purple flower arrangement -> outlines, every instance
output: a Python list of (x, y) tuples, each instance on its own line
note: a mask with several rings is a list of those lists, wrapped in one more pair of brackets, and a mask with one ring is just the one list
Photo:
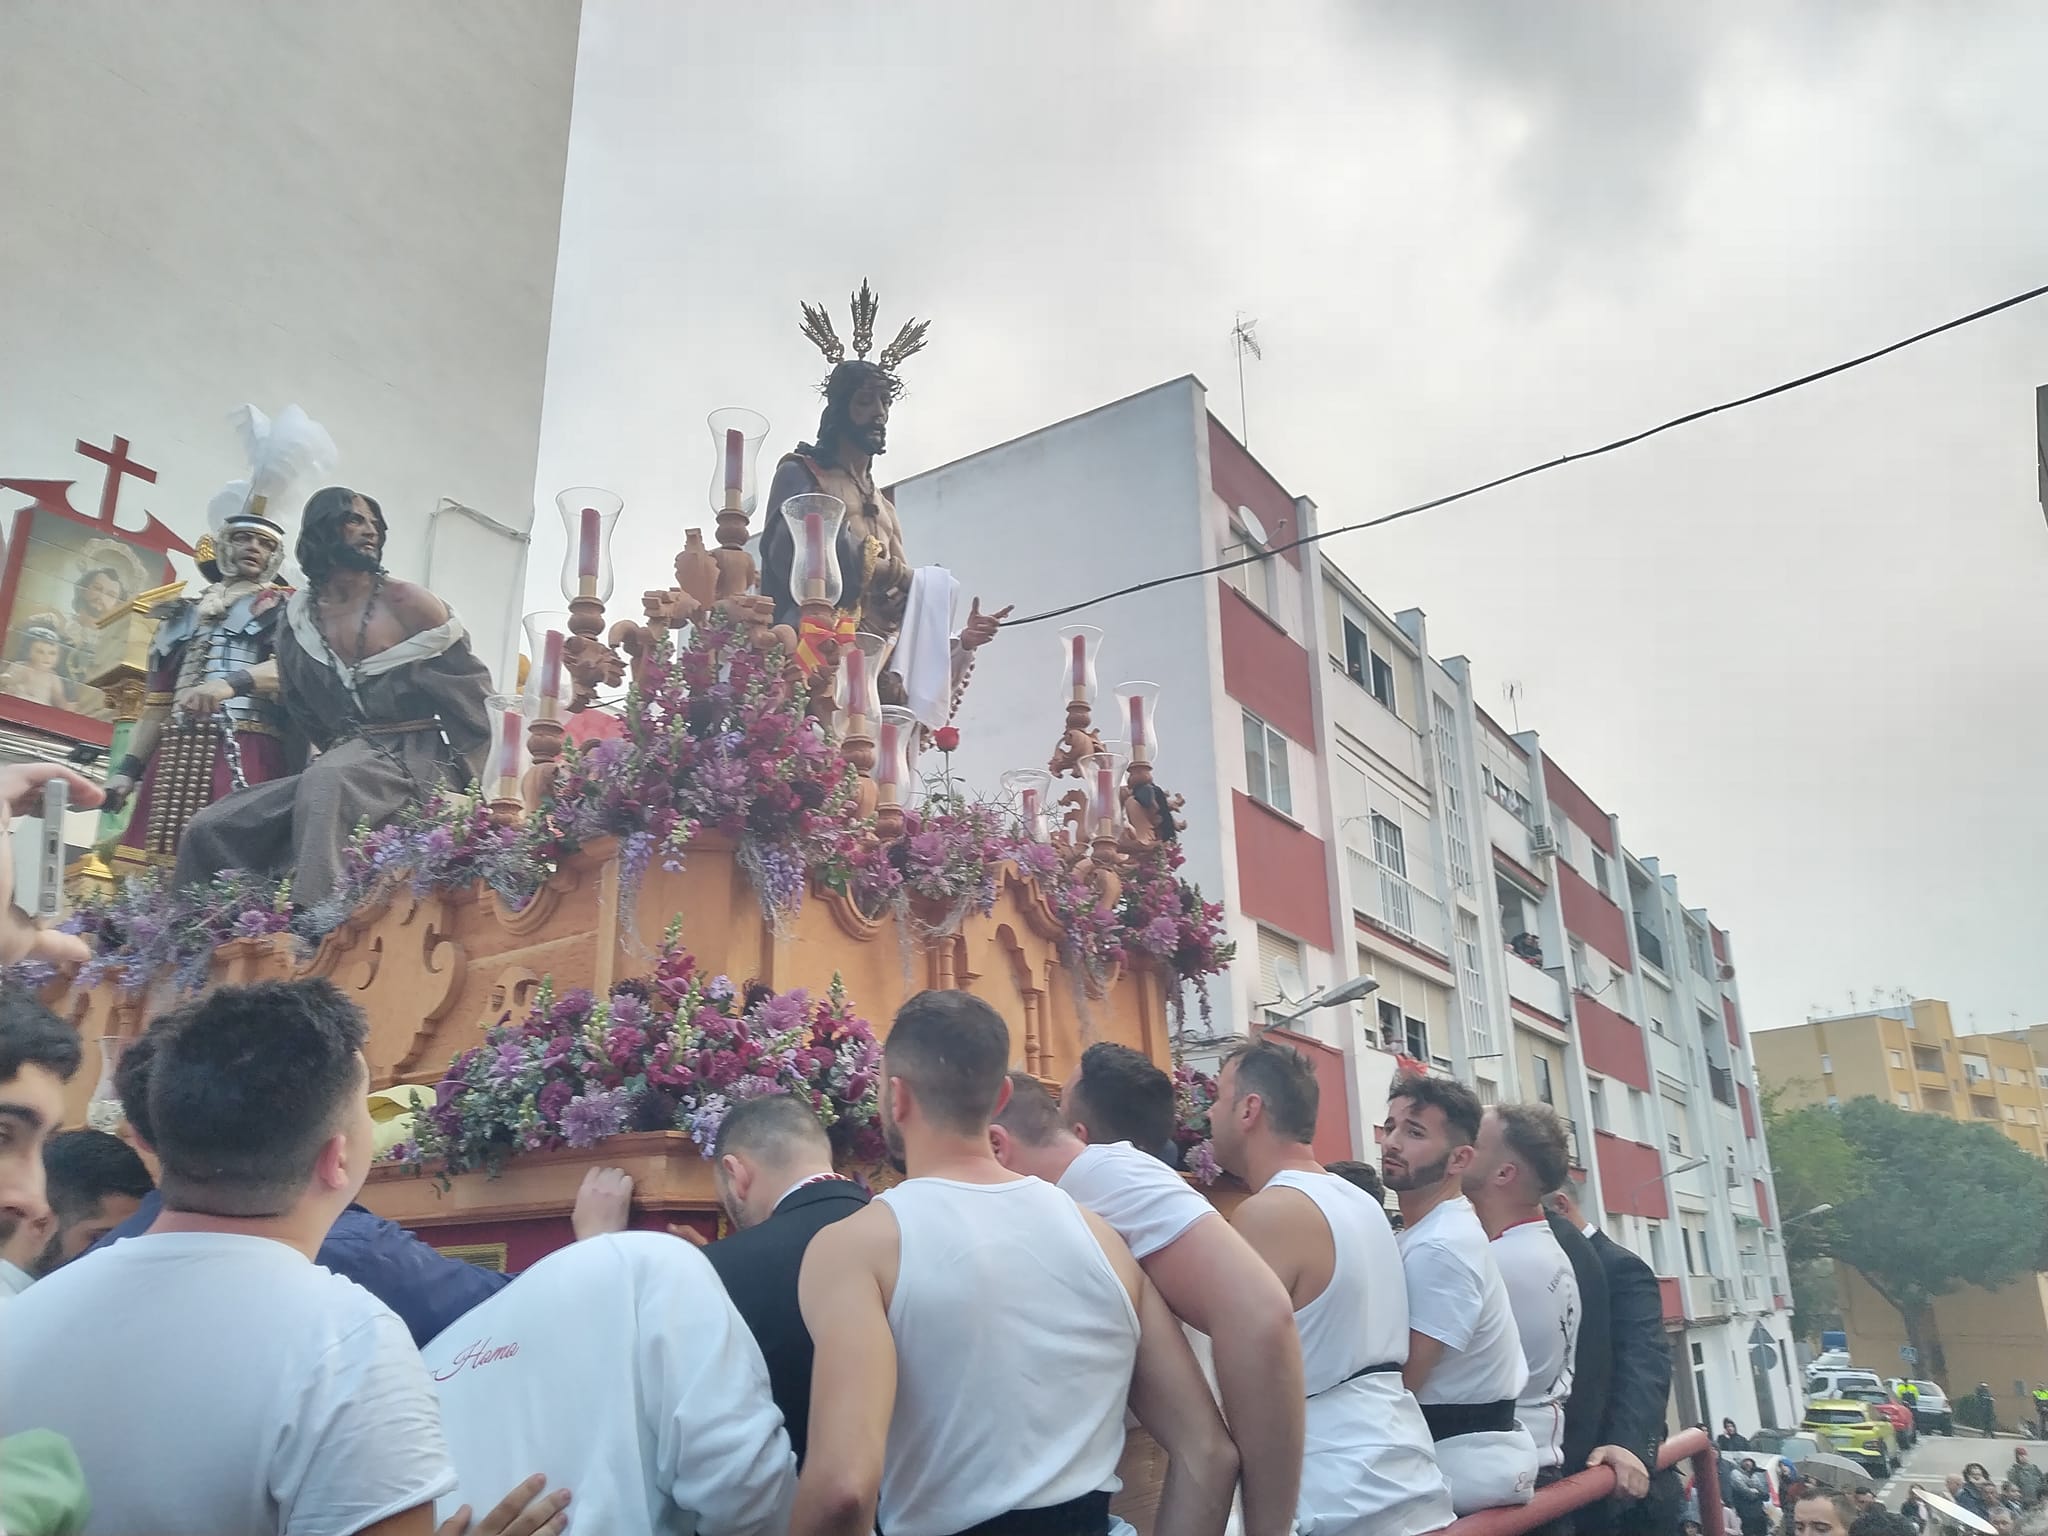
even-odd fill
[(1176, 1100), (1175, 1142), (1182, 1168), (1204, 1186), (1214, 1183), (1222, 1172), (1215, 1157), (1211, 1125), (1211, 1112), (1219, 1090), (1216, 1079), (1184, 1065), (1175, 1070)]
[(580, 989), (557, 998), (545, 989), (525, 1016), (492, 1028), (483, 1044), (457, 1056), (416, 1122), (415, 1138), (386, 1156), (417, 1167), (436, 1160), (444, 1177), (480, 1167), (496, 1173), (507, 1157), (541, 1149), (590, 1146), (627, 1130), (685, 1130), (707, 1155), (727, 1109), (748, 1099), (785, 1092), (805, 1098), (825, 1123), (840, 1157), (858, 1164), (884, 1155), (877, 1109), (881, 1050), (869, 1025), (853, 1012), (836, 978), (821, 999), (800, 990), (781, 993), (705, 973), (672, 931), (659, 950), (653, 976), (619, 983), (602, 999)]

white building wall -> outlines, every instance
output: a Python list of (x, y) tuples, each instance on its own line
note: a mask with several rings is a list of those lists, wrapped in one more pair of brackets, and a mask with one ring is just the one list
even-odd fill
[[(72, 456), (73, 440), (125, 435), (159, 480), (125, 483), (122, 522), (139, 528), (146, 509), (191, 539), (203, 530), (207, 498), (245, 469), (226, 414), (245, 400), (271, 410), (296, 401), (331, 430), (342, 453), (336, 477), (378, 496), (391, 523), (390, 568), (415, 579), (427, 573), (429, 519), (446, 497), (523, 531), (530, 522), (580, 9), (575, 0), (506, 0), (488, 7), (387, 7), (279, 5), (260, 0), (221, 0), (206, 8), (84, 1), (9, 7), (0, 62), (0, 196), (10, 213), (0, 246), (0, 322), (13, 383), (0, 416), (0, 474), (79, 480), (72, 503), (88, 513), (98, 504), (99, 467)], [(480, 651), (503, 666), (518, 617), (523, 547), (458, 533), (461, 558), (440, 561), (432, 580), (478, 634)]]

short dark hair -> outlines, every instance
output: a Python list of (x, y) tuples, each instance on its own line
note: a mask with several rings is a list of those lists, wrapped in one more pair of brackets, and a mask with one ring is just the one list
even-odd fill
[(1009, 1033), (1002, 1016), (985, 1000), (958, 990), (926, 990), (911, 997), (897, 1012), (884, 1045), (884, 1074), (908, 1081), (925, 1116), (938, 1128), (964, 1135), (980, 1134), (987, 1129), (1009, 1067)]
[[(1849, 1536), (1918, 1536), (1918, 1528), (1911, 1521), (1880, 1506), (1858, 1514), (1849, 1527)], [(1869, 1492), (1866, 1487), (1858, 1487), (1858, 1492)]]
[(1091, 1142), (1127, 1141), (1139, 1149), (1162, 1157), (1174, 1141), (1176, 1097), (1173, 1079), (1145, 1055), (1125, 1045), (1099, 1041), (1083, 1053), (1068, 1108), (1070, 1119), (1086, 1128)]
[(1279, 1041), (1267, 1038), (1238, 1047), (1224, 1061), (1225, 1068), (1235, 1063), (1235, 1098), (1239, 1100), (1251, 1092), (1260, 1095), (1268, 1122), (1279, 1135), (1305, 1145), (1313, 1141), (1319, 1112), (1319, 1087), (1312, 1067), (1301, 1053)]
[(1389, 1102), (1403, 1097), (1423, 1106), (1435, 1107), (1440, 1110), (1456, 1143), (1464, 1146), (1476, 1142), (1484, 1109), (1473, 1089), (1451, 1078), (1431, 1075), (1403, 1074), (1394, 1079), (1388, 1093)]
[(116, 1136), (96, 1130), (82, 1129), (60, 1133), (46, 1141), (43, 1152), (48, 1202), (62, 1224), (90, 1217), (108, 1195), (126, 1195), (140, 1200), (155, 1189), (145, 1164), (132, 1148)]
[(748, 1153), (780, 1165), (803, 1151), (831, 1159), (830, 1137), (809, 1103), (794, 1095), (784, 1093), (745, 1100), (731, 1108), (720, 1121), (711, 1153), (715, 1159), (731, 1153)]
[(1326, 1171), (1343, 1179), (1368, 1193), (1377, 1201), (1384, 1205), (1385, 1189), (1379, 1170), (1367, 1162), (1351, 1160), (1341, 1160), (1325, 1164)]
[(1009, 1099), (992, 1123), (999, 1125), (1028, 1145), (1041, 1147), (1047, 1145), (1059, 1131), (1068, 1128), (1068, 1121), (1052, 1092), (1036, 1077), (1024, 1070), (1007, 1073), (1011, 1088)]
[(114, 1087), (129, 1126), (138, 1138), (154, 1150), (155, 1144), (154, 1124), (149, 1111), (150, 1077), (160, 1044), (167, 1034), (178, 1026), (190, 1013), (189, 1005), (160, 1016), (124, 1047), (114, 1074)]
[(1500, 1122), (1504, 1142), (1533, 1182), (1538, 1198), (1562, 1187), (1569, 1178), (1570, 1164), (1568, 1145), (1563, 1123), (1553, 1109), (1543, 1104), (1515, 1103), (1495, 1105), (1491, 1111)]
[(360, 1053), (367, 1033), (364, 1016), (329, 979), (317, 978), (218, 989), (193, 1007), (183, 1021), (160, 1040), (149, 1073), (149, 1111), (162, 1170), (162, 1195), (168, 1209), (227, 1216), (259, 1217), (282, 1214), (293, 1206), (310, 1178), (320, 1147), (334, 1134), (349, 1101), (365, 1092)]
[(78, 1033), (63, 1022), (24, 987), (11, 984), (0, 988), (0, 1084), (14, 1080), (25, 1066), (39, 1066), (67, 1083), (76, 1074), (83, 1054)]

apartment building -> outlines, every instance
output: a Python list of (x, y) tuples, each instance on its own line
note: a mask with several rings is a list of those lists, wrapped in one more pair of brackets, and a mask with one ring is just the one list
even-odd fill
[(1873, 1096), (1907, 1110), (1994, 1124), (2031, 1154), (2048, 1155), (2048, 1063), (2027, 1031), (1974, 1035), (1957, 1035), (1947, 1002), (1925, 999), (1865, 1012), (1811, 1019), (1803, 1024), (1771, 1030), (1759, 1037), (1759, 1066), (1766, 1080), (1793, 1105), (1824, 1103), (1831, 1108), (1858, 1096)]
[[(1320, 527), (1316, 503), (1289, 490), (1209, 412), (1201, 382), (1187, 376), (904, 481), (892, 489), (911, 546), (959, 573), (969, 590), (1028, 615), (1163, 573), (1235, 565), (1005, 635), (981, 653), (955, 771), (991, 790), (1007, 769), (1044, 765), (1063, 721), (1058, 624), (1099, 625), (1102, 693), (1136, 679), (1160, 684), (1158, 781), (1187, 798), (1186, 874), (1223, 906), (1240, 958), (1215, 994), (1215, 1038), (1189, 1042), (1195, 1055), (1282, 1020), (1310, 1052), (1325, 1085), (1324, 1145), (1369, 1155), (1392, 1077), (1417, 1067), (1469, 1081), (1483, 1099), (1546, 1101), (1567, 1120), (1586, 1207), (1659, 1272), (1676, 1353), (1673, 1418), (1790, 1424), (1801, 1404), (1791, 1369), (1788, 1284), (1729, 936), (1681, 898), (1675, 876), (1625, 847), (1620, 823), (1547, 753), (1538, 733), (1506, 730), (1480, 706), (1472, 664), (1433, 656), (1422, 610), (1385, 610), (1317, 544), (1287, 547)], [(1319, 994), (1359, 975), (1378, 983), (1359, 1003), (1317, 1008)], [(1755, 1341), (1770, 1340), (1769, 1367), (1754, 1364)]]
[[(1826, 1104), (1830, 1109), (1859, 1096), (1877, 1097), (1905, 1110), (1991, 1124), (2036, 1157), (2048, 1152), (2048, 1026), (1989, 1034), (1957, 1034), (1947, 1002), (1922, 999), (1770, 1030), (1756, 1037), (1758, 1064), (1764, 1081), (1791, 1106)], [(1992, 1386), (2002, 1419), (2030, 1417), (2029, 1388), (2048, 1377), (2048, 1274), (2036, 1274), (1994, 1291), (1967, 1286), (1937, 1300), (1932, 1308), (1952, 1389), (1965, 1393), (1981, 1382)], [(1852, 1359), (1884, 1369), (1903, 1359), (1908, 1337), (1900, 1314), (1848, 1267), (1837, 1266), (1837, 1277)]]

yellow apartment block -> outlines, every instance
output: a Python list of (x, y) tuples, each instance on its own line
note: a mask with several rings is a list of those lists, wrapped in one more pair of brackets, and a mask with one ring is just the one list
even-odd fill
[[(1787, 1105), (1838, 1104), (1860, 1096), (1874, 1096), (1911, 1111), (1992, 1123), (2034, 1156), (2048, 1156), (2048, 1025), (1991, 1035), (1956, 1035), (1947, 1002), (1929, 999), (1869, 1012), (1811, 1020), (1799, 1026), (1759, 1031), (1752, 1040), (1760, 1080)], [(1947, 1364), (1944, 1383), (1953, 1398), (1971, 1391), (1982, 1381), (1992, 1388), (2002, 1420), (2030, 1417), (2031, 1403), (2013, 1395), (2048, 1379), (2048, 1277), (2033, 1276), (1992, 1293), (1967, 1287), (1939, 1300), (1933, 1309)], [(1853, 1271), (1837, 1268), (1844, 1323), (1855, 1363), (1888, 1375), (1906, 1374), (1900, 1351), (1906, 1340), (1903, 1319)]]
[(1767, 1089), (1780, 1091), (1787, 1105), (1836, 1104), (1860, 1096), (1876, 1096), (1907, 1110), (1994, 1123), (2022, 1148), (2037, 1156), (2048, 1156), (2048, 1066), (2038, 1064), (2026, 1030), (2006, 1035), (1956, 1035), (1945, 1001), (1917, 1000), (1910, 1004), (1865, 1013), (1817, 1019), (1798, 1026), (1758, 1031), (1752, 1040), (1759, 1073)]

